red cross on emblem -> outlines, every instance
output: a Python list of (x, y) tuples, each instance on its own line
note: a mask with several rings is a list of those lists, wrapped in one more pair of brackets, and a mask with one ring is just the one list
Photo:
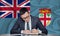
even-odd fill
[(39, 17), (41, 19), (39, 20), (44, 20), (44, 25), (46, 28), (46, 20), (51, 20), (51, 18), (47, 18), (46, 15), (47, 14), (51, 14), (51, 9), (47, 8), (43, 8), (39, 9), (39, 11), (40, 15), (41, 13), (45, 15), (44, 16), (43, 18)]

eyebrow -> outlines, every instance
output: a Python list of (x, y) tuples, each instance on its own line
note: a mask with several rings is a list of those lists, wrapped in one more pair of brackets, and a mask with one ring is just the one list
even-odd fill
[(28, 15), (27, 17), (23, 17), (25, 18), (29, 17)]

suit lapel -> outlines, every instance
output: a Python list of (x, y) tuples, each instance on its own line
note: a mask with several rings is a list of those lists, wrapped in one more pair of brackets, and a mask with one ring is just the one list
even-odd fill
[(31, 19), (32, 29), (36, 28), (36, 24), (35, 20), (33, 16), (31, 16)]
[(22, 25), (24, 26), (22, 27), (24, 31), (25, 29), (25, 23), (24, 21)]
[(21, 26), (21, 30), (25, 30), (25, 22), (23, 20), (20, 25)]
[(31, 17), (31, 24), (33, 30), (34, 24), (34, 20), (32, 16)]

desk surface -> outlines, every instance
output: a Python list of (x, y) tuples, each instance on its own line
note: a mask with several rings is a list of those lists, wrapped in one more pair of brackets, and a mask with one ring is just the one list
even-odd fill
[(43, 34), (38, 35), (36, 34), (0, 34), (0, 36), (60, 36), (60, 35), (52, 34), (45, 35)]

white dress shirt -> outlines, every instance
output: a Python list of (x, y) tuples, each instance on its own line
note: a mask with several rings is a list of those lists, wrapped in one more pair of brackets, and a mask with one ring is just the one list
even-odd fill
[[(30, 19), (28, 23), (29, 25), (29, 29), (31, 32), (32, 29), (31, 18), (30, 16)], [(27, 22), (25, 22), (25, 30), (27, 30)], [(43, 31), (39, 30), (38, 29), (39, 33), (43, 33), (41, 32)], [(23, 31), (20, 32), (23, 33)]]
[[(31, 31), (32, 28), (31, 23), (31, 16), (30, 19), (28, 23), (29, 25), (29, 30)], [(25, 30), (27, 30), (27, 22), (25, 22)]]

